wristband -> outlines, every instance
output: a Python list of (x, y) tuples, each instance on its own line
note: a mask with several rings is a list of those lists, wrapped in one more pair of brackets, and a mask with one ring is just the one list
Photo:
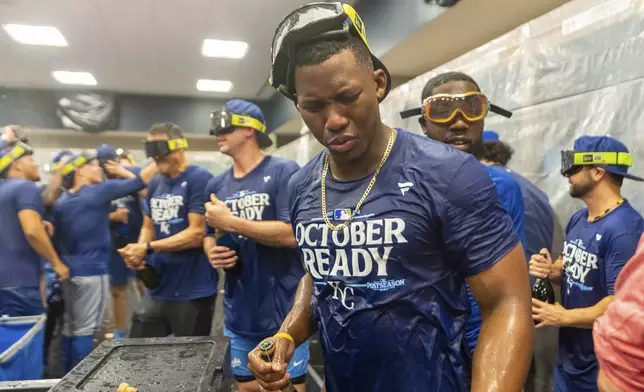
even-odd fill
[(278, 332), (272, 337), (277, 338), (284, 338), (292, 342), (293, 343), (295, 343), (293, 337), (289, 334), (285, 332)]
[(154, 249), (152, 249), (151, 244), (150, 242), (147, 242), (146, 249), (146, 254), (149, 255), (153, 254), (154, 253)]

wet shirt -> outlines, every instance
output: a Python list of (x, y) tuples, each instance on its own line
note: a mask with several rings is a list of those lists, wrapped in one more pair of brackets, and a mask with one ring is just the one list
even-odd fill
[[(635, 253), (639, 239), (644, 229), (644, 221), (639, 213), (627, 201), (596, 222), (588, 222), (588, 209), (583, 209), (573, 215), (566, 229), (566, 238), (562, 254), (564, 269), (564, 275), (562, 285), (562, 305), (567, 309), (585, 308), (594, 306), (604, 298), (614, 294), (614, 286), (619, 273), (626, 263)], [(582, 391), (595, 389), (598, 370), (591, 329), (571, 328), (561, 328), (559, 332), (559, 350), (557, 364), (567, 377), (572, 382)]]
[(57, 200), (52, 209), (52, 217), (55, 230), (54, 241), (62, 261), (70, 268), (70, 276), (95, 276), (107, 274), (109, 257), (112, 246), (109, 225), (109, 215), (111, 207), (111, 201), (142, 189), (146, 186), (139, 177), (132, 179), (110, 179), (97, 184), (85, 185), (75, 192), (66, 192)]
[[(128, 209), (128, 219), (127, 223), (119, 222), (110, 222), (110, 228), (112, 235), (113, 245), (117, 248), (122, 247), (129, 243), (137, 242), (143, 220), (143, 215), (140, 200), (137, 191), (123, 197), (111, 201), (111, 213), (120, 208)], [(136, 167), (125, 168), (140, 176), (141, 169)]]
[(42, 202), (40, 190), (32, 181), (17, 179), (1, 179), (0, 185), (0, 288), (14, 287), (23, 288), (38, 288), (41, 272), (41, 258), (28, 242), (25, 236), (18, 216), (19, 212), (27, 210), (35, 211), (42, 216), (44, 212), (44, 206)]
[[(304, 272), (296, 249), (269, 247), (233, 233), (231, 237), (240, 258), (235, 267), (226, 270), (225, 301), (224, 299), (226, 327), (237, 334), (251, 338), (268, 336), (277, 332), (285, 317), (292, 307), (296, 288)], [(244, 177), (236, 178), (231, 169), (209, 181), (205, 194), (208, 201), (211, 193), (227, 205), (234, 215), (250, 220), (259, 221), (279, 221), (290, 223), (287, 187), (288, 181), (299, 168), (296, 162), (276, 157), (266, 156), (260, 164)], [(214, 230), (209, 227), (207, 234), (213, 236)]]
[(352, 211), (371, 179), (371, 175), (354, 181), (337, 181), (329, 173), (326, 186), (328, 217), (334, 224), (340, 224), (355, 212), (355, 219), (341, 231), (330, 231), (321, 215), (321, 175), (324, 159), (324, 151), (298, 172), (289, 183), (292, 222), (304, 266), (315, 282), (312, 307), (319, 326), (325, 361), (326, 384), (329, 392), (352, 391), (386, 392), (395, 391), (466, 391), (467, 362), (462, 353), (463, 329), (469, 306), (465, 290), (465, 278), (490, 268), (514, 248), (518, 241), (511, 219), (500, 203), (493, 183), (477, 159), (452, 147), (397, 129), (397, 140), (370, 193), (359, 211)]
[[(189, 213), (205, 214), (204, 199), (204, 190), (212, 175), (206, 170), (200, 167), (191, 165), (180, 175), (172, 179), (159, 174), (155, 175), (148, 185), (148, 196), (145, 205), (144, 214), (153, 220), (156, 240), (168, 238), (181, 232), (189, 227)], [(216, 293), (217, 277), (216, 272), (210, 265), (202, 247), (175, 252), (155, 252), (146, 259), (159, 275), (160, 281), (158, 287), (149, 291), (150, 298), (159, 300), (182, 301), (206, 297)]]

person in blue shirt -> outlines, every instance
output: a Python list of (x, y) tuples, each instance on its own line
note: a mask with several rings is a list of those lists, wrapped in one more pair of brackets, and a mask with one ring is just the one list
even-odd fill
[[(480, 87), (470, 76), (460, 72), (449, 72), (436, 76), (428, 81), (422, 92), (422, 100), (426, 109), (418, 120), (425, 135), (434, 140), (448, 144), (461, 151), (471, 154), (478, 160), (483, 158), (484, 150), (482, 136), (487, 109), (483, 109), (483, 105), (489, 105), (485, 96), (481, 94)], [(520, 187), (516, 180), (504, 170), (483, 164), (484, 169), (495, 184), (497, 193), (502, 205), (511, 217), (516, 231), (522, 244), (525, 244), (524, 219), (524, 202)], [(482, 318), (477, 302), (468, 289), (468, 295), (471, 307), (471, 313), (467, 321), (466, 330), (467, 343), (470, 350), (474, 351), (479, 336)], [(473, 114), (467, 111), (471, 108), (476, 108)], [(470, 105), (466, 109), (464, 105)]]
[[(114, 338), (119, 339), (125, 336), (127, 325), (127, 285), (129, 280), (135, 278), (135, 271), (127, 267), (118, 250), (130, 243), (136, 242), (142, 225), (143, 217), (139, 196), (139, 191), (111, 201), (111, 211), (109, 215), (110, 229), (112, 241), (112, 248), (109, 261), (109, 270), (114, 320)], [(97, 149), (99, 161), (113, 160), (128, 170), (140, 175), (141, 169), (134, 166), (127, 153), (122, 150), (117, 150), (112, 146), (104, 144)]]
[(108, 269), (111, 241), (109, 230), (109, 214), (111, 201), (145, 188), (145, 182), (138, 176), (113, 162), (109, 162), (104, 165), (105, 171), (117, 179), (103, 180), (103, 170), (99, 164), (95, 150), (88, 150), (79, 155), (73, 155), (63, 169), (63, 173), (68, 190), (55, 202), (52, 213), (55, 230), (55, 240), (64, 263), (70, 268), (70, 280), (62, 283), (62, 291), (65, 303), (62, 348), (62, 367), (64, 372), (68, 372), (92, 351), (94, 334), (101, 325), (108, 301), (109, 290)]
[(576, 392), (597, 391), (598, 364), (594, 351), (592, 329), (594, 321), (602, 315), (613, 298), (615, 282), (622, 268), (634, 254), (640, 237), (644, 229), (644, 219), (621, 194), (621, 187), (624, 179), (640, 181), (644, 179), (628, 173), (628, 167), (633, 165), (633, 158), (624, 144), (610, 136), (583, 136), (575, 140), (573, 151), (562, 151), (562, 173), (570, 184), (570, 195), (583, 201), (587, 207), (573, 214), (566, 228), (566, 237), (562, 254), (553, 264), (549, 254), (543, 249), (541, 254), (533, 255), (530, 262), (530, 274), (539, 278), (547, 278), (562, 286), (561, 303), (549, 304), (533, 299), (533, 316), (538, 328), (559, 327), (559, 349), (555, 375), (555, 391), (560, 392)]
[(482, 133), (485, 151), (481, 162), (487, 165), (505, 172), (512, 176), (518, 184), (524, 199), (525, 219), (525, 240), (524, 247), (528, 255), (537, 254), (545, 248), (552, 254), (552, 248), (555, 225), (554, 212), (550, 204), (547, 194), (527, 179), (518, 173), (506, 167), (515, 151), (507, 144), (499, 139), (499, 135), (496, 131), (487, 130)]
[(41, 283), (43, 278), (42, 263), (43, 258), (51, 264), (54, 271), (62, 281), (69, 277), (69, 269), (63, 264), (46, 231), (42, 218), (45, 211), (41, 196), (41, 191), (35, 183), (40, 180), (38, 165), (33, 158), (33, 150), (27, 145), (21, 142), (10, 143), (3, 141), (0, 144), (0, 223), (0, 286), (0, 316), (5, 315), (12, 317), (38, 315), (44, 313), (44, 299), (41, 290)]
[(129, 267), (137, 269), (151, 268), (158, 280), (148, 293), (133, 316), (129, 337), (163, 337), (173, 334), (177, 336), (205, 336), (210, 335), (214, 309), (217, 284), (217, 272), (211, 267), (203, 250), (203, 241), (205, 229), (204, 188), (212, 176), (207, 170), (188, 163), (185, 150), (189, 146), (177, 124), (159, 123), (150, 128), (145, 146), (147, 156), (153, 158), (160, 172), (153, 177), (148, 186), (147, 199), (141, 232), (137, 243), (131, 243), (119, 250)]
[(464, 286), (467, 281), (485, 316), (472, 370), (472, 391), (521, 391), (529, 364), (533, 336), (527, 266), (512, 220), (501, 205), (492, 182), (480, 163), (472, 156), (447, 145), (382, 123), (378, 104), (388, 95), (389, 75), (383, 64), (369, 53), (364, 25), (352, 7), (335, 3), (313, 3), (294, 10), (278, 27), (273, 48), (272, 84), (295, 103), (309, 131), (326, 148), (293, 176), (289, 183), (291, 221), (306, 273), (299, 285), (293, 308), (272, 341), (276, 349), (270, 362), (263, 360), (260, 346), (249, 354), (249, 367), (266, 391), (278, 390), (289, 383), (286, 367), (298, 345), (306, 341), (317, 325), (323, 350), (326, 392), (468, 391), (469, 364), (463, 352), (463, 329), (469, 306)]
[[(304, 272), (295, 249), (296, 243), (289, 221), (287, 186), (289, 179), (300, 169), (296, 162), (264, 154), (261, 150), (273, 144), (267, 133), (263, 113), (257, 105), (243, 100), (231, 100), (221, 109), (212, 113), (212, 133), (217, 137), (220, 152), (233, 158), (233, 167), (209, 181), (205, 193), (208, 202), (206, 206), (207, 236), (204, 241), (204, 248), (214, 268), (224, 268), (226, 280), (224, 304), (225, 308), (225, 335), (231, 337), (231, 362), (240, 392), (259, 392), (259, 387), (247, 365), (249, 352), (263, 339), (276, 333), (293, 304), (296, 288)], [(309, 357), (309, 344), (302, 344), (291, 359), (288, 371), (298, 391), (304, 389)], [(215, 236), (217, 230), (226, 236), (217, 240)], [(226, 246), (225, 241), (232, 241), (232, 249)]]

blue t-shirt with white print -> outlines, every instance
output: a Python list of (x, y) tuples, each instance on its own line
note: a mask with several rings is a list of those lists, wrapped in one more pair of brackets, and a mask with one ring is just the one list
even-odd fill
[(109, 215), (111, 208), (111, 201), (142, 189), (146, 186), (139, 177), (132, 179), (110, 179), (97, 184), (85, 185), (75, 192), (66, 192), (57, 200), (52, 209), (52, 216), (55, 229), (54, 243), (62, 260), (70, 268), (70, 276), (91, 276), (104, 275), (108, 273), (108, 265), (112, 244), (109, 226)]
[[(289, 184), (291, 203), (291, 218), (304, 266), (314, 281), (312, 309), (318, 323), (324, 355), (327, 391), (384, 392), (467, 391), (468, 364), (463, 351), (463, 331), (469, 305), (465, 290), (465, 278), (489, 269), (517, 246), (518, 239), (510, 217), (500, 204), (494, 184), (476, 159), (447, 145), (397, 129), (397, 140), (370, 193), (353, 221), (341, 231), (329, 230), (321, 215), (321, 177), (325, 152), (320, 154), (293, 176)], [(328, 216), (336, 226), (343, 222), (361, 197), (371, 179), (371, 174), (354, 181), (337, 181), (329, 172), (326, 182)]]
[(40, 189), (31, 181), (20, 179), (1, 179), (0, 184), (0, 289), (9, 287), (18, 288), (38, 288), (41, 274), (41, 257), (28, 242), (24, 234), (18, 215), (22, 211), (29, 210), (34, 211), (42, 216), (44, 212), (44, 206), (42, 201)]
[[(281, 248), (266, 246), (231, 232), (231, 239), (235, 242), (240, 258), (236, 266), (226, 271), (226, 279), (224, 305), (226, 327), (236, 334), (250, 338), (269, 336), (277, 332), (292, 306), (297, 285), (304, 273), (296, 249)], [(205, 194), (207, 200), (213, 194), (227, 205), (233, 214), (242, 218), (257, 221), (282, 221), (290, 224), (287, 185), (293, 174), (299, 170), (299, 166), (293, 161), (267, 155), (258, 166), (242, 178), (236, 178), (231, 169), (209, 181)], [(207, 234), (213, 235), (215, 230), (209, 227)]]
[[(573, 215), (566, 229), (566, 237), (562, 254), (564, 273), (562, 284), (562, 306), (567, 309), (589, 308), (595, 305), (604, 298), (614, 294), (614, 285), (621, 269), (634, 254), (641, 235), (644, 230), (644, 221), (639, 213), (627, 201), (596, 222), (588, 222), (588, 209), (583, 209)], [(567, 380), (569, 388), (564, 385), (556, 386), (563, 391), (597, 391), (597, 379), (598, 365), (594, 350), (592, 329), (564, 327), (559, 329), (559, 348), (557, 366)]]
[[(155, 239), (159, 240), (174, 236), (189, 227), (189, 213), (205, 214), (204, 199), (204, 188), (213, 175), (199, 166), (189, 165), (185, 171), (175, 178), (171, 178), (158, 174), (153, 177), (148, 185), (148, 195), (144, 213), (154, 222)], [(147, 257), (147, 261), (154, 269), (158, 273), (160, 281), (158, 287), (148, 291), (151, 299), (171, 301), (183, 301), (206, 297), (215, 294), (217, 285), (217, 273), (210, 265), (202, 247), (175, 252), (156, 252)]]

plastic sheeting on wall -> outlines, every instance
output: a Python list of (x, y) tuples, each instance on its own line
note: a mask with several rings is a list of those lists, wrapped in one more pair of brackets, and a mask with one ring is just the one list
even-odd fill
[[(548, 194), (561, 222), (565, 222), (582, 204), (568, 196), (568, 181), (559, 174), (560, 150), (572, 147), (573, 140), (582, 135), (610, 135), (624, 142), (634, 155), (635, 161), (630, 173), (644, 176), (644, 56), (644, 0), (575, 0), (395, 89), (381, 105), (381, 115), (386, 124), (416, 132), (421, 132), (416, 118), (401, 120), (399, 114), (402, 110), (419, 106), (422, 88), (429, 79), (442, 72), (457, 70), (471, 74), (494, 103), (514, 111), (511, 120), (491, 114), (486, 120), (486, 129), (495, 129), (516, 151), (509, 166), (528, 177)], [(276, 154), (305, 163), (322, 149), (312, 136), (306, 135), (279, 150)], [(640, 212), (644, 212), (644, 192), (640, 192), (642, 184), (626, 180), (622, 191)], [(419, 52), (419, 56), (432, 55)]]

